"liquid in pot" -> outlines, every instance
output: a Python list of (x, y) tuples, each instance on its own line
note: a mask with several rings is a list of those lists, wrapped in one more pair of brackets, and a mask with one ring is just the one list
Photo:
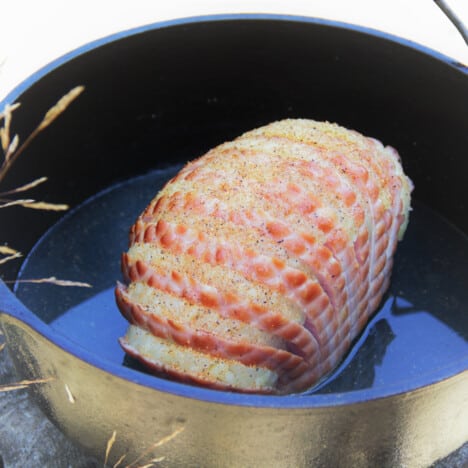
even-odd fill
[[(338, 368), (311, 392), (318, 394), (330, 394), (365, 390), (367, 394), (377, 397), (385, 394), (402, 392), (435, 382), (468, 367), (468, 289), (465, 284), (468, 277), (468, 237), (437, 213), (414, 200), (408, 231), (397, 249), (391, 285), (379, 308)], [(114, 293), (115, 281), (121, 280), (120, 254), (127, 249), (129, 227), (166, 181), (178, 172), (180, 165), (150, 173), (113, 186), (89, 199), (64, 217), (41, 238), (27, 257), (21, 269), (15, 291), (20, 300), (44, 321), (80, 346), (102, 358), (146, 372), (136, 363), (125, 355), (116, 340), (126, 332), (127, 324), (115, 305)], [(21, 280), (50, 277), (90, 283), (93, 288), (63, 287), (45, 284), (32, 284)]]

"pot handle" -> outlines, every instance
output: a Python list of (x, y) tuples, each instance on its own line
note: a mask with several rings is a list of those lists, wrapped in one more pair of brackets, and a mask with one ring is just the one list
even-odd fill
[[(436, 4), (442, 11), (450, 21), (456, 28), (468, 46), (468, 29), (460, 18), (448, 4), (445, 0), (433, 0)], [(464, 73), (468, 74), (468, 66), (458, 62), (454, 64)]]
[(445, 0), (433, 0), (436, 4), (443, 12), (452, 23), (457, 29), (463, 38), (468, 46), (468, 28), (464, 24), (460, 18), (447, 3)]

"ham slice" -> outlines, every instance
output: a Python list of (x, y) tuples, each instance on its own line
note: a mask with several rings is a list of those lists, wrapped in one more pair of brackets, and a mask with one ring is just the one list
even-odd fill
[(342, 359), (377, 308), (389, 284), (396, 245), (403, 235), (408, 221), (412, 183), (403, 172), (398, 153), (376, 140), (331, 123), (298, 119), (279, 121), (246, 133), (233, 141), (220, 145), (186, 166), (158, 193), (131, 228), (129, 250), (121, 257), (125, 282), (116, 286), (116, 303), (131, 326), (120, 342), (125, 351), (145, 364), (150, 370), (185, 381), (220, 389), (257, 393), (293, 393), (309, 389), (332, 371)]

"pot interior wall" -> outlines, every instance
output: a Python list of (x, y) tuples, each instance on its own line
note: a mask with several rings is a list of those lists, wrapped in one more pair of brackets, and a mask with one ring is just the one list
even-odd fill
[[(114, 182), (195, 158), (214, 145), (230, 139), (251, 128), (285, 117), (301, 117), (333, 121), (375, 137), (399, 150), (406, 170), (417, 186), (414, 196), (444, 216), (464, 232), (468, 232), (465, 180), (468, 168), (466, 123), (468, 119), (468, 76), (453, 65), (379, 36), (371, 37), (359, 31), (320, 23), (266, 19), (227, 19), (200, 23), (194, 22), (146, 30), (81, 53), (36, 81), (32, 78), (29, 89), (12, 97), (23, 105), (14, 114), (12, 130), (24, 138), (34, 127), (48, 108), (72, 87), (82, 83), (87, 89), (60, 118), (37, 138), (4, 181), (5, 189), (46, 175), (50, 180), (33, 193), (38, 199), (75, 205)], [(27, 253), (37, 240), (59, 218), (58, 214), (12, 208), (2, 212), (2, 240)], [(14, 279), (19, 263), (11, 262), (1, 267), (2, 278)]]

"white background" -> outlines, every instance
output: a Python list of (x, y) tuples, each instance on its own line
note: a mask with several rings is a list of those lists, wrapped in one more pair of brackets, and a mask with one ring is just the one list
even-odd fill
[[(4, 98), (14, 87), (31, 74), (52, 60), (90, 41), (122, 30), (163, 20), (192, 16), (222, 13), (259, 12), (301, 15), (336, 20), (365, 26), (391, 33), (429, 47), (451, 57), (464, 64), (468, 64), (468, 48), (458, 32), (432, 0), (218, 0), (82, 0), (78, 1), (62, 0), (0, 0), (0, 99)], [(447, 0), (452, 8), (464, 22), (468, 25), (468, 0)]]

